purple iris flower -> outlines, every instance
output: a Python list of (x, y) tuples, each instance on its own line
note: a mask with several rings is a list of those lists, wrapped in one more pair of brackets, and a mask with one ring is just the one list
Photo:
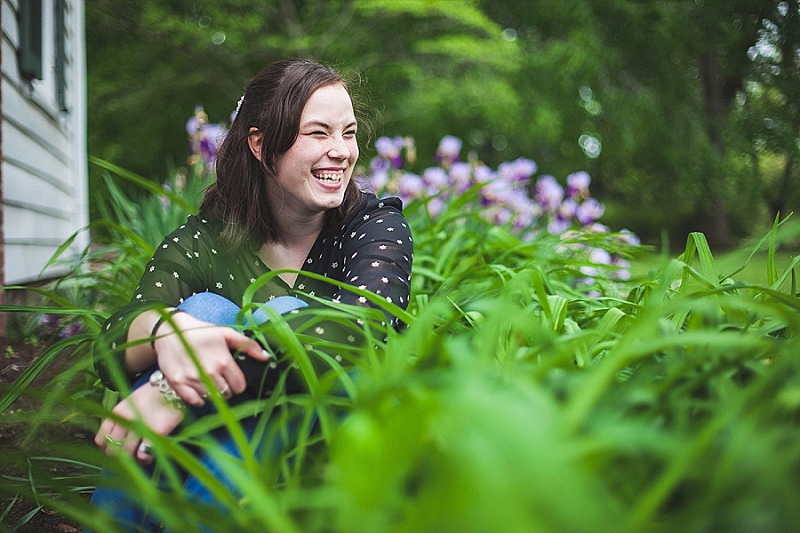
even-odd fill
[(498, 168), (498, 173), (506, 178), (510, 181), (527, 181), (536, 171), (538, 167), (534, 161), (524, 158), (518, 158), (516, 161), (501, 163)]
[(196, 114), (189, 118), (186, 124), (186, 130), (189, 136), (194, 136), (201, 127), (201, 123), (198, 119)]
[(573, 198), (568, 198), (562, 202), (558, 209), (557, 213), (560, 218), (564, 220), (571, 220), (574, 215), (575, 217), (579, 207)]
[(627, 229), (623, 229), (619, 231), (620, 238), (624, 243), (635, 246), (639, 246), (641, 243), (639, 238), (633, 233)]
[(369, 177), (369, 182), (374, 191), (383, 191), (389, 182), (389, 175), (388, 170), (382, 169), (380, 170), (374, 170)]
[(378, 156), (385, 158), (390, 159), (396, 155), (399, 150), (395, 144), (394, 140), (388, 137), (382, 136), (376, 140), (375, 146)]
[(457, 192), (462, 193), (470, 187), (472, 178), (472, 168), (470, 164), (463, 162), (456, 162), (449, 168), (449, 178), (455, 187)]
[(502, 225), (507, 223), (511, 221), (514, 214), (512, 210), (504, 207), (498, 206), (495, 212), (495, 223)]
[(433, 219), (441, 213), (445, 206), (445, 200), (442, 196), (438, 196), (433, 198), (428, 202), (427, 207), (429, 214)]
[(376, 140), (375, 146), (379, 157), (390, 161), (394, 168), (401, 168), (403, 164), (402, 154), (402, 150), (405, 146), (405, 142), (403, 138), (399, 136), (392, 138), (382, 136)]
[(400, 179), (398, 189), (398, 194), (405, 203), (420, 196), (424, 188), (424, 183), (421, 177), (411, 173), (404, 173)]
[(487, 182), (481, 189), (483, 196), (492, 202), (502, 202), (502, 199), (508, 186), (505, 182), (499, 179), (495, 179)]
[(462, 142), (458, 137), (447, 135), (441, 139), (440, 143), (437, 150), (437, 154), (444, 159), (446, 158), (450, 161), (454, 161), (457, 159), (462, 147)]
[(603, 224), (596, 222), (588, 225), (585, 229), (593, 234), (599, 234), (608, 233), (611, 231), (609, 227)]
[(476, 183), (485, 183), (489, 182), (493, 180), (495, 175), (491, 168), (486, 165), (482, 164), (477, 166), (474, 170), (474, 178)]
[[(163, 210), (166, 211), (169, 209), (171, 202), (170, 198), (167, 196), (159, 193), (158, 198), (161, 204)], [(162, 188), (166, 191), (171, 191), (170, 183), (166, 182), (162, 184)]]
[(582, 171), (567, 175), (567, 195), (571, 198), (589, 198), (589, 193), (588, 189), (591, 181), (589, 174), (583, 171)]
[(610, 265), (612, 262), (612, 258), (609, 252), (603, 249), (599, 248), (594, 248), (590, 253), (590, 259), (591, 263), (595, 264), (604, 265)]
[(390, 166), (390, 162), (386, 159), (381, 157), (373, 157), (370, 163), (370, 167), (373, 173), (384, 173), (388, 172)]
[(535, 187), (537, 199), (546, 211), (556, 212), (564, 197), (564, 190), (552, 175), (545, 175), (538, 179)]
[(440, 167), (428, 167), (423, 173), (422, 178), (430, 193), (434, 194), (443, 189), (446, 188), (449, 183), (448, 175), (446, 171)]
[(576, 208), (575, 216), (581, 224), (588, 225), (592, 223), (603, 215), (604, 211), (604, 206), (593, 198), (588, 198)]
[(43, 314), (40, 318), (40, 322), (41, 324), (47, 332), (54, 332), (61, 327), (61, 322), (59, 316), (47, 314)]
[(82, 333), (82, 328), (81, 324), (77, 321), (73, 321), (65, 326), (60, 330), (58, 335), (60, 338), (64, 338), (71, 337), (78, 334)]
[(518, 198), (514, 206), (516, 214), (514, 221), (514, 228), (517, 230), (521, 230), (532, 227), (536, 222), (541, 213), (541, 209), (540, 206), (528, 198)]
[(570, 226), (570, 222), (558, 219), (554, 219), (548, 223), (547, 229), (548, 233), (555, 235), (559, 235), (565, 232)]
[(209, 166), (213, 164), (216, 158), (220, 146), (226, 134), (226, 130), (218, 124), (207, 124), (202, 129), (202, 136), (200, 140), (200, 152), (206, 162)]
[(610, 278), (622, 281), (626, 281), (630, 280), (631, 276), (630, 269), (630, 262), (622, 258), (616, 258), (612, 263), (618, 268), (610, 273)]

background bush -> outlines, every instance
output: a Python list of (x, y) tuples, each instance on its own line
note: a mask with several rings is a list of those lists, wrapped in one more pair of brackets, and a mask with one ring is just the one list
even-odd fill
[[(575, 227), (562, 233), (524, 232), (481, 216), (481, 186), (473, 186), (462, 194), (449, 196), (431, 216), (431, 198), (410, 203), (406, 211), (416, 241), (412, 304), (404, 333), (387, 332), (367, 311), (338, 306), (325, 314), (343, 321), (359, 313), (375, 342), (352, 356), (359, 373), (351, 379), (334, 359), (327, 374), (306, 374), (309, 393), (269, 397), (232, 410), (219, 401), (220, 413), (184, 427), (174, 438), (157, 437), (135, 420), (130, 426), (151, 438), (170, 492), (164, 493), (127, 457), (112, 461), (124, 486), (166, 523), (182, 531), (365, 531), (526, 531), (795, 531), (800, 525), (796, 503), (798, 495), (800, 384), (797, 337), (800, 320), (794, 260), (781, 272), (775, 263), (778, 225), (753, 249), (769, 248), (766, 285), (739, 282), (740, 272), (719, 272), (703, 234), (691, 234), (684, 253), (642, 279), (613, 279), (620, 267), (592, 261), (592, 249), (625, 254), (637, 251), (629, 236)], [(108, 175), (112, 211), (126, 223), (95, 222), (108, 236), (88, 249), (70, 276), (40, 293), (48, 299), (41, 307), (2, 310), (54, 314), (80, 322), (82, 333), (64, 338), (38, 364), (46, 364), (70, 344), (85, 358), (76, 370), (92, 376), (87, 357), (99, 323), (130, 294), (164, 227), (193, 209), (171, 181), (169, 210), (155, 194), (144, 204), (127, 200)], [(282, 433), (293, 419), (310, 428), (312, 412), (320, 417), (316, 429), (273, 457), (265, 456), (240, 439), (243, 460), (222, 464), (232, 472), (236, 492), (219, 485), (182, 446), (188, 444), (214, 450), (206, 435), (210, 428), (225, 424), (237, 435), (238, 418), (256, 411), (272, 413), (274, 422), (262, 431)], [(15, 455), (26, 475), (3, 479), (3, 497), (22, 494), (105, 532), (115, 529), (79, 495), (92, 487), (84, 474), (57, 479), (27, 465), (43, 459)], [(0, 399), (3, 410), (20, 393), (46, 400), (35, 420), (60, 405), (99, 418), (107, 415), (117, 396), (106, 392), (103, 403), (55, 383), (39, 391), (26, 386), (37, 370), (33, 368)], [(193, 505), (180, 492), (179, 467), (209, 481), (228, 514)], [(326, 350), (297, 332), (282, 332), (299, 363)], [(59, 452), (48, 460), (77, 461), (90, 475), (102, 459), (95, 450)], [(140, 178), (100, 161), (94, 162), (117, 175), (144, 184)], [(342, 378), (349, 396), (330, 394), (333, 377)], [(191, 175), (185, 192), (202, 185), (203, 180)]]
[[(326, 61), (365, 78), (359, 92), (381, 112), (382, 135), (416, 134), (422, 162), (430, 160), (442, 135), (453, 134), (464, 140), (466, 148), (491, 166), (523, 156), (536, 160), (542, 173), (561, 177), (582, 169), (594, 176), (594, 194), (609, 207), (604, 223), (616, 230), (627, 226), (648, 243), (657, 245), (666, 234), (677, 253), (691, 231), (706, 232), (715, 250), (735, 245), (741, 237), (764, 235), (778, 211), (784, 216), (798, 208), (798, 140), (800, 129), (800, 77), (795, 53), (800, 42), (800, 18), (794, 2), (782, 0), (627, 0), (544, 2), (509, 0), (290, 0), (187, 2), (168, 0), (94, 0), (86, 5), (90, 153), (158, 181), (186, 156), (181, 123), (200, 101), (214, 123), (227, 123), (247, 80), (271, 61), (296, 56)], [(368, 158), (375, 154), (371, 143), (363, 143)]]

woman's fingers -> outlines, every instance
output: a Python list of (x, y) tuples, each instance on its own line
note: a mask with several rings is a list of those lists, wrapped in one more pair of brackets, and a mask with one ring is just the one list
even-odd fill
[[(151, 463), (153, 459), (152, 445), (144, 439), (140, 439), (120, 426), (115, 424), (115, 428), (110, 432), (104, 433), (99, 432), (95, 439), (95, 443), (108, 455), (112, 455), (122, 450), (125, 454), (130, 454), (134, 457), (141, 463), (146, 465)], [(107, 419), (104, 423), (111, 421)]]
[(115, 424), (111, 419), (105, 419), (102, 423), (94, 439), (95, 444), (103, 451), (105, 451), (107, 446), (111, 443), (105, 437), (109, 435)]
[[(184, 412), (167, 401), (161, 391), (156, 387), (145, 384), (134, 391), (114, 408), (114, 413), (119, 416), (128, 420), (138, 419), (157, 435), (168, 435), (177, 427), (183, 418)], [(105, 419), (101, 425), (95, 438), (95, 442), (101, 450), (110, 455), (122, 450), (145, 464), (149, 463), (151, 452), (149, 441), (143, 439), (123, 425), (117, 423), (111, 419)]]
[(137, 448), (135, 454), (136, 459), (142, 464), (147, 465), (151, 463), (153, 459), (153, 455), (152, 446), (146, 439), (142, 439), (139, 443)]
[[(175, 335), (165, 336), (157, 345), (159, 366), (173, 389), (187, 404), (198, 407), (203, 405), (208, 396), (208, 389), (200, 373), (205, 372), (221, 393), (227, 398), (234, 393), (242, 393), (246, 387), (246, 382), (243, 374), (233, 358), (232, 353), (242, 350), (247, 355), (263, 360), (269, 357), (255, 341), (229, 327), (217, 326), (197, 320), (183, 313), (175, 316), (177, 326), (182, 329), (186, 345)], [(192, 352), (187, 353), (187, 345)]]
[(130, 454), (138, 460), (141, 464), (147, 465), (151, 463), (153, 459), (152, 445), (146, 440), (140, 439), (120, 426), (114, 423), (110, 419), (106, 419), (101, 427), (106, 426), (110, 424), (114, 426), (109, 432), (102, 429), (98, 433), (95, 438), (95, 444), (108, 455), (112, 455), (122, 450), (125, 454)]
[[(106, 419), (97, 434), (95, 438), (95, 442), (98, 447), (108, 455), (112, 455), (125, 446), (126, 446), (129, 440), (129, 434), (128, 430), (109, 419)], [(107, 427), (104, 430), (103, 426)]]
[[(270, 357), (269, 353), (262, 349), (258, 342), (228, 327), (220, 327), (216, 329), (222, 336), (225, 348), (219, 353), (212, 355), (198, 354), (198, 360), (209, 377), (223, 397), (227, 399), (236, 394), (241, 394), (247, 387), (245, 376), (231, 354), (242, 354), (261, 360), (266, 360)], [(188, 379), (184, 381), (193, 389), (196, 395), (184, 388), (180, 388), (177, 383), (174, 390), (191, 405), (200, 406), (198, 400), (203, 401), (207, 399), (209, 392), (198, 371), (195, 379)]]
[[(218, 389), (224, 398), (229, 398), (234, 394), (238, 394), (243, 393), (247, 385), (245, 377), (239, 366), (232, 357), (227, 365), (221, 369), (221, 379), (215, 381)], [(232, 352), (235, 349), (231, 348)]]
[(126, 438), (122, 440), (121, 447), (124, 452), (125, 453), (133, 457), (136, 457), (137, 449), (141, 441), (139, 437), (132, 433), (129, 433)]
[(228, 337), (228, 345), (232, 353), (244, 355), (260, 361), (266, 361), (271, 357), (270, 353), (266, 350), (255, 340), (230, 328), (230, 334)]
[(175, 392), (185, 403), (194, 407), (202, 407), (205, 403), (206, 387), (202, 382), (196, 381), (191, 384), (182, 383), (178, 382), (171, 386)]
[[(226, 364), (222, 364), (217, 368), (208, 372), (209, 379), (213, 382), (215, 387), (226, 399), (231, 397), (234, 393), (238, 394), (244, 391), (246, 387), (246, 380), (241, 370), (231, 358)], [(202, 378), (198, 375), (196, 379), (176, 383), (172, 386), (176, 393), (188, 404), (197, 407), (204, 405), (211, 393)]]

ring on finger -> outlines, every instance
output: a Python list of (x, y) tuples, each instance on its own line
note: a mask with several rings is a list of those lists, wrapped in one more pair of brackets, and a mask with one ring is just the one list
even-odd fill
[(152, 447), (149, 443), (142, 441), (138, 448), (139, 452), (146, 455), (151, 456), (153, 455), (152, 451)]
[(224, 396), (230, 391), (230, 387), (227, 383), (224, 388), (220, 391), (220, 394)]

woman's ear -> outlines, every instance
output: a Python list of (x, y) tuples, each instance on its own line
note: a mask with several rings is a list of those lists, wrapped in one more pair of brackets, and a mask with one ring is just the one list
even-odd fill
[(251, 152), (258, 161), (261, 161), (261, 150), (263, 135), (263, 133), (255, 133), (259, 131), (254, 127), (250, 127), (249, 134), (247, 140)]

